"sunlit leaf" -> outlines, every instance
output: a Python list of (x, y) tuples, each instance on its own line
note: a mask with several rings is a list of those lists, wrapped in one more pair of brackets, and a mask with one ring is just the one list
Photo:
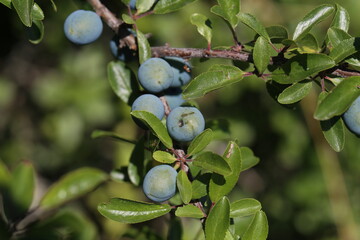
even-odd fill
[(238, 15), (240, 21), (252, 29), (258, 34), (263, 37), (269, 42), (271, 42), (270, 39), (270, 38), (264, 26), (260, 23), (258, 19), (252, 15), (248, 13), (244, 13), (240, 12)]
[(150, 45), (146, 37), (143, 33), (138, 30), (136, 32), (138, 46), (139, 58), (139, 63), (141, 64), (147, 60), (147, 59), (151, 58), (151, 50)]
[(33, 21), (36, 20), (44, 20), (44, 16), (45, 17), (43, 12), (39, 5), (36, 3), (34, 3), (32, 11), (32, 17)]
[(111, 87), (115, 93), (120, 99), (126, 103), (128, 103), (129, 99), (130, 96), (132, 92), (131, 79), (131, 71), (130, 69), (126, 67), (125, 63), (124, 63), (120, 61), (113, 61), (108, 64), (107, 68), (107, 72), (109, 81)]
[(255, 44), (253, 52), (253, 55), (254, 63), (259, 73), (263, 73), (266, 69), (268, 65), (270, 62), (270, 48), (269, 44), (266, 40), (266, 39), (260, 36), (256, 41)]
[(348, 31), (350, 23), (350, 18), (349, 14), (346, 9), (341, 6), (338, 4), (336, 4), (336, 12), (332, 23), (331, 26), (334, 27), (338, 28), (346, 32)]
[(171, 154), (167, 152), (163, 151), (155, 151), (153, 154), (153, 158), (157, 161), (162, 163), (166, 163), (170, 164), (176, 161), (176, 157), (175, 157)]
[(295, 30), (293, 37), (294, 41), (301, 38), (306, 34), (317, 24), (325, 19), (333, 13), (335, 9), (333, 5), (329, 4), (324, 4), (314, 9), (307, 14), (298, 24)]
[(242, 162), (242, 170), (240, 171), (244, 171), (258, 164), (260, 160), (259, 158), (254, 155), (252, 150), (250, 148), (246, 147), (240, 147), (240, 150)]
[(242, 237), (242, 240), (255, 240), (253, 239), (260, 240), (266, 240), (268, 235), (268, 223), (267, 218), (264, 212), (262, 211), (258, 211), (256, 214), (249, 227), (246, 231)]
[(194, 165), (197, 166), (201, 167), (210, 171), (212, 171), (222, 175), (227, 175), (231, 174), (232, 171), (228, 163), (220, 156), (214, 153), (210, 152), (204, 152), (198, 155), (197, 155), (193, 162)]
[(224, 239), (227, 230), (230, 224), (230, 203), (227, 197), (222, 197), (214, 206), (211, 210), (206, 220), (205, 225), (205, 232), (206, 240), (215, 240)]
[(338, 45), (339, 44), (343, 41), (351, 38), (351, 35), (350, 35), (346, 32), (338, 28), (333, 27), (328, 29), (327, 35), (330, 42), (333, 47)]
[(154, 13), (159, 14), (163, 14), (175, 11), (190, 3), (191, 3), (197, 0), (159, 0), (156, 4), (154, 9)]
[(213, 137), (213, 133), (211, 129), (207, 128), (209, 129), (206, 129), (200, 134), (193, 139), (189, 146), (187, 151), (187, 155), (191, 156), (200, 152), (210, 143)]
[(360, 77), (356, 76), (354, 77), (350, 77), (345, 79), (336, 86), (319, 104), (316, 109), (314, 114), (314, 118), (318, 120), (326, 120), (330, 119), (335, 116), (338, 116), (345, 112), (352, 103), (360, 94)]
[(240, 9), (240, 1), (238, 0), (217, 0), (218, 4), (219, 5), (216, 5), (211, 8), (211, 12), (221, 17), (226, 20), (230, 24), (233, 29), (235, 29), (239, 21), (237, 14), (239, 13)]
[(249, 198), (245, 198), (231, 203), (230, 210), (230, 217), (234, 218), (235, 217), (243, 217), (255, 214), (256, 213), (261, 210), (262, 207), (260, 202), (255, 199)]
[(25, 26), (30, 27), (31, 27), (33, 21), (32, 18), (32, 11), (34, 3), (34, 0), (12, 0), (12, 4), (14, 7), (20, 19)]
[(175, 212), (175, 215), (179, 217), (183, 217), (198, 218), (202, 218), (204, 217), (204, 213), (197, 207), (193, 205), (189, 204), (190, 205), (181, 206), (183, 207), (178, 207)]
[(124, 223), (137, 223), (147, 221), (161, 216), (166, 214), (166, 213), (170, 212), (171, 208), (168, 204), (154, 204), (143, 202), (134, 201), (125, 199), (117, 198), (112, 198), (109, 202), (105, 203), (98, 204), (98, 211), (104, 216), (112, 220)]
[(186, 87), (183, 92), (183, 97), (186, 99), (193, 99), (198, 98), (203, 96), (209, 92), (220, 88), (237, 82), (243, 79), (244, 72), (238, 68), (233, 66), (225, 65), (214, 65), (206, 72), (202, 73), (192, 80), (189, 83)]
[(343, 60), (347, 57), (359, 51), (360, 49), (360, 38), (349, 38), (351, 39), (347, 39), (343, 40), (336, 45), (334, 47), (330, 53), (329, 56), (337, 63), (341, 62)]
[(282, 104), (291, 104), (299, 101), (309, 94), (312, 88), (312, 81), (301, 81), (303, 82), (298, 82), (286, 88), (278, 97), (278, 102)]
[(156, 116), (149, 112), (143, 111), (135, 111), (131, 112), (131, 115), (143, 121), (151, 130), (155, 136), (157, 136), (160, 140), (167, 148), (171, 149), (173, 146), (172, 140), (168, 133), (167, 129), (164, 125)]
[(155, 0), (136, 0), (136, 6), (137, 14), (140, 14), (145, 12), (151, 9), (151, 8), (154, 4), (157, 1)]
[(186, 173), (182, 170), (181, 169), (178, 173), (177, 178), (177, 189), (178, 189), (182, 200), (184, 204), (188, 204), (190, 201), (192, 197), (192, 190), (191, 183)]
[(91, 191), (100, 184), (108, 179), (108, 175), (104, 172), (98, 169), (86, 167), (69, 172), (65, 175), (59, 180), (52, 185), (47, 192), (43, 197), (40, 203), (40, 206), (46, 208), (52, 208), (58, 206), (83, 195)]
[(296, 43), (298, 47), (299, 52), (302, 53), (317, 53), (319, 50), (319, 48), (317, 40), (314, 35), (310, 34), (312, 33), (306, 33), (302, 38), (297, 40)]
[(190, 20), (193, 25), (197, 26), (197, 30), (206, 40), (209, 46), (211, 44), (212, 34), (212, 29), (211, 22), (207, 17), (203, 15), (198, 13), (195, 13), (191, 15)]

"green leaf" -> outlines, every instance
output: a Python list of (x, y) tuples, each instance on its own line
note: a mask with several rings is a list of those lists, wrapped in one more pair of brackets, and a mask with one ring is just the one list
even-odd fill
[(34, 3), (34, 0), (12, 0), (12, 4), (14, 7), (20, 19), (25, 26), (30, 27), (31, 27), (33, 21), (32, 20), (32, 11)]
[(341, 6), (337, 4), (336, 5), (336, 12), (332, 23), (331, 26), (342, 30), (346, 32), (348, 31), (350, 22), (350, 18), (349, 14), (346, 9)]
[(125, 23), (130, 24), (135, 24), (136, 23), (134, 19), (130, 16), (126, 14), (122, 14), (122, 19)]
[(274, 25), (276, 26), (272, 26), (266, 27), (266, 30), (271, 40), (272, 39), (277, 39), (281, 40), (288, 39), (288, 32), (286, 28), (282, 26), (280, 26)]
[(127, 143), (136, 144), (137, 142), (133, 140), (126, 139), (117, 134), (113, 132), (100, 130), (94, 130), (91, 135), (92, 138), (95, 139), (99, 138), (108, 137), (118, 141), (127, 142)]
[(156, 0), (137, 0), (136, 2), (136, 6), (137, 14), (140, 14), (146, 12), (151, 9), (151, 8), (154, 4)]
[(351, 39), (346, 39), (341, 41), (340, 43), (336, 45), (330, 53), (329, 56), (337, 63), (341, 62), (343, 60), (347, 57), (355, 53), (360, 50), (360, 38), (349, 38)]
[(98, 210), (103, 216), (115, 221), (132, 224), (147, 221), (152, 219), (157, 218), (168, 213), (171, 209), (170, 205), (166, 204), (154, 204), (118, 198), (112, 198), (109, 202), (105, 203), (98, 204)]
[(23, 161), (15, 168), (12, 174), (11, 181), (8, 186), (8, 194), (4, 194), (3, 197), (4, 211), (8, 219), (15, 220), (20, 217), (24, 217), (24, 215), (28, 210), (32, 202), (33, 198), (34, 191), (35, 185), (35, 174), (33, 166), (29, 161)]
[(298, 24), (295, 30), (293, 37), (294, 40), (300, 39), (306, 34), (317, 24), (325, 19), (333, 13), (335, 9), (333, 5), (329, 4), (324, 4), (314, 9), (305, 16)]
[(303, 80), (308, 77), (321, 71), (323, 71), (332, 67), (335, 66), (334, 60), (328, 56), (321, 54), (301, 54), (294, 57), (289, 60), (283, 65), (274, 70), (272, 74), (272, 79), (277, 82), (283, 84), (289, 84), (297, 82)]
[(278, 102), (282, 104), (290, 104), (295, 103), (299, 101), (309, 94), (312, 88), (312, 81), (301, 81), (303, 82), (298, 82), (286, 88), (278, 97)]
[(199, 199), (207, 195), (207, 187), (209, 183), (211, 176), (211, 174), (210, 173), (207, 173), (203, 174), (198, 174), (192, 182), (192, 199)]
[(192, 188), (191, 183), (185, 171), (181, 170), (180, 170), (177, 176), (177, 187), (179, 191), (180, 195), (181, 198), (184, 204), (188, 204), (190, 201), (192, 197)]
[(224, 176), (214, 173), (211, 178), (209, 185), (209, 195), (212, 202), (216, 202), (222, 197), (226, 195), (231, 192), (238, 180), (240, 173), (242, 169), (242, 162), (240, 149), (235, 142), (229, 142), (229, 143), (224, 153), (223, 157), (229, 165), (232, 171), (230, 175), (224, 177)]
[(333, 47), (338, 45), (339, 44), (343, 41), (351, 38), (351, 35), (350, 35), (346, 32), (340, 29), (333, 27), (328, 29), (327, 35), (331, 44)]
[(237, 240), (240, 238), (238, 236), (234, 236), (229, 229), (228, 231), (227, 229), (226, 234), (224, 240)]
[(318, 120), (326, 120), (330, 119), (335, 116), (338, 116), (344, 113), (352, 103), (360, 94), (360, 77), (356, 76), (354, 77), (350, 77), (345, 79), (341, 82), (335, 87), (333, 89), (320, 103), (317, 107), (314, 114), (314, 118)]
[(26, 29), (27, 35), (30, 42), (34, 44), (37, 44), (41, 42), (43, 38), (44, 34), (44, 26), (42, 21), (38, 20), (34, 20), (32, 26), (27, 28)]
[(157, 161), (162, 163), (166, 163), (170, 164), (176, 161), (177, 160), (176, 157), (175, 157), (171, 154), (167, 152), (163, 151), (155, 151), (153, 154), (153, 158)]
[(243, 13), (241, 12), (237, 15), (240, 21), (252, 29), (258, 34), (263, 37), (270, 43), (271, 43), (270, 38), (264, 26), (252, 15), (248, 13)]
[(11, 0), (0, 0), (0, 4), (1, 3), (7, 7), (11, 9)]
[(238, 68), (233, 66), (223, 65), (213, 65), (208, 72), (202, 73), (195, 78), (191, 81), (189, 83), (186, 87), (183, 92), (183, 97), (186, 99), (191, 99), (198, 98), (203, 96), (209, 92), (226, 86), (237, 82), (243, 79), (244, 72)]
[(11, 182), (11, 174), (8, 169), (7, 167), (1, 159), (0, 161), (0, 190), (2, 190), (9, 186), (9, 185)]
[(131, 71), (130, 69), (126, 67), (125, 63), (120, 61), (112, 61), (108, 64), (107, 69), (107, 73), (110, 85), (112, 89), (119, 98), (126, 103), (130, 102), (129, 101), (130, 96), (132, 92), (131, 79)]
[(205, 232), (206, 240), (215, 240), (224, 239), (225, 237), (226, 232), (229, 227), (230, 223), (230, 203), (227, 197), (222, 197), (214, 206), (210, 211), (205, 223)]
[(191, 204), (187, 205), (181, 207), (178, 207), (175, 212), (175, 215), (179, 217), (183, 217), (198, 218), (202, 218), (204, 217), (204, 213), (197, 207)]
[(151, 58), (151, 50), (150, 45), (146, 37), (143, 33), (138, 30), (136, 32), (138, 46), (139, 58), (139, 63), (141, 64), (148, 59)]
[(144, 147), (145, 143), (145, 139), (143, 136), (136, 144), (132, 151), (129, 162), (128, 169), (128, 173), (130, 181), (136, 186), (140, 185), (141, 181), (145, 175), (145, 151)]
[(259, 159), (258, 157), (254, 156), (253, 152), (250, 148), (246, 147), (242, 147), (240, 148), (242, 163), (242, 170), (240, 171), (244, 171), (258, 164), (260, 160)]
[(256, 214), (249, 227), (244, 234), (241, 239), (244, 240), (255, 240), (253, 239), (260, 240), (265, 240), (267, 239), (268, 231), (268, 224), (266, 216), (264, 212), (262, 211), (258, 211)]
[(259, 211), (260, 211), (262, 207), (260, 202), (255, 199), (249, 198), (245, 198), (231, 203), (230, 210), (230, 217), (233, 218), (238, 217), (242, 217), (249, 216), (255, 214)]
[(240, 11), (240, 1), (238, 0), (217, 0), (217, 1), (219, 5), (216, 5), (211, 8), (211, 12), (221, 17), (229, 23), (234, 30), (239, 22), (239, 18), (237, 16), (237, 15)]
[(334, 151), (339, 152), (344, 148), (345, 144), (345, 126), (343, 121), (341, 117), (334, 117), (332, 118), (324, 121), (320, 121), (321, 127), (323, 133), (325, 138)]
[(228, 175), (232, 173), (232, 171), (228, 163), (220, 156), (214, 153), (210, 152), (204, 152), (195, 157), (197, 158), (193, 161), (193, 165), (201, 167), (210, 171), (212, 171), (222, 175)]
[(33, 21), (36, 20), (40, 21), (45, 19), (43, 18), (45, 17), (43, 12), (39, 5), (36, 3), (34, 3), (32, 10), (32, 17)]
[(52, 7), (55, 12), (57, 12), (57, 7), (54, 1), (55, 0), (50, 0)]
[(298, 49), (300, 53), (317, 53), (319, 50), (319, 48), (317, 40), (314, 35), (310, 34), (312, 33), (307, 33), (300, 39), (296, 40), (296, 43), (299, 48)]
[(154, 13), (159, 14), (163, 14), (175, 11), (190, 3), (194, 2), (196, 0), (159, 0), (156, 4), (154, 9)]
[(210, 128), (206, 129), (200, 134), (193, 139), (188, 148), (187, 153), (188, 156), (191, 156), (200, 152), (212, 141), (213, 137), (213, 132)]
[(212, 33), (212, 29), (211, 22), (207, 17), (203, 15), (198, 13), (195, 13), (191, 15), (190, 20), (193, 25), (197, 26), (197, 30), (206, 40), (209, 46), (211, 43)]
[(268, 65), (270, 62), (270, 50), (269, 45), (265, 38), (259, 36), (255, 43), (253, 54), (254, 63), (259, 73), (263, 73), (266, 69)]
[(94, 168), (84, 167), (68, 173), (50, 187), (48, 191), (43, 197), (40, 203), (40, 206), (46, 208), (53, 208), (72, 200), (90, 192), (91, 191), (100, 184), (108, 179), (108, 175), (102, 171)]
[(163, 124), (156, 116), (149, 112), (143, 111), (135, 111), (131, 112), (131, 115), (143, 121), (151, 130), (154, 135), (158, 137), (161, 142), (169, 149), (173, 148), (173, 145), (172, 140), (168, 133), (166, 128)]

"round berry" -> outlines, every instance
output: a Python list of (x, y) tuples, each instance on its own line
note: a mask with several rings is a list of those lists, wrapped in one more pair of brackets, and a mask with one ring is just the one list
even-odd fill
[(174, 73), (174, 80), (171, 85), (171, 87), (180, 87), (188, 83), (191, 79), (191, 67), (189, 63), (183, 59), (178, 57), (165, 57), (167, 58), (163, 58), (170, 64)]
[(163, 103), (161, 101), (157, 96), (150, 94), (145, 94), (140, 96), (133, 102), (131, 110), (134, 111), (145, 111), (149, 112), (153, 114), (159, 119), (161, 120), (164, 116), (165, 112)]
[(360, 136), (360, 97), (358, 97), (352, 104), (349, 108), (343, 115), (344, 122), (345, 122), (349, 130), (356, 134), (356, 135)]

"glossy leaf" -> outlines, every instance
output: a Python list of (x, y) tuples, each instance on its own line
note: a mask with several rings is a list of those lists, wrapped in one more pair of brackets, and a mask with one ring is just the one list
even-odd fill
[(233, 29), (235, 29), (238, 24), (239, 20), (237, 16), (240, 10), (240, 1), (238, 0), (217, 0), (218, 4), (219, 5), (216, 5), (211, 8), (211, 12), (221, 17), (228, 22)]
[(11, 0), (0, 0), (0, 3), (4, 5), (9, 8), (11, 8)]
[(131, 115), (143, 121), (151, 130), (154, 135), (158, 137), (161, 142), (168, 148), (171, 149), (173, 146), (172, 140), (168, 133), (166, 128), (164, 125), (156, 116), (149, 112), (145, 111), (135, 111), (131, 112)]
[(44, 20), (44, 16), (45, 17), (43, 12), (39, 5), (36, 3), (34, 3), (32, 10), (32, 17), (33, 21), (36, 20), (40, 20), (38, 21)]
[(72, 200), (90, 192), (91, 191), (100, 184), (108, 179), (108, 175), (104, 172), (98, 169), (86, 167), (84, 167), (68, 173), (59, 180), (52, 185), (47, 192), (43, 197), (39, 205), (44, 208), (53, 208)]
[(227, 175), (231, 174), (232, 171), (228, 163), (220, 156), (214, 153), (210, 152), (204, 152), (200, 154), (199, 154), (193, 162), (194, 165), (197, 166), (201, 167), (210, 171), (215, 172), (222, 175)]
[(262, 211), (258, 211), (256, 214), (249, 227), (246, 231), (242, 237), (242, 240), (255, 240), (253, 239), (260, 240), (266, 240), (268, 235), (268, 225), (267, 218), (264, 212)]
[(197, 30), (206, 40), (209, 45), (211, 44), (212, 34), (212, 29), (211, 22), (207, 17), (203, 15), (198, 13), (195, 13), (191, 15), (190, 20), (193, 25), (197, 26)]
[(154, 4), (157, 1), (155, 0), (136, 0), (136, 6), (137, 14), (140, 14), (145, 12), (151, 9), (151, 8)]
[(232, 171), (231, 175), (224, 176), (214, 173), (211, 178), (209, 185), (209, 195), (212, 202), (216, 202), (222, 197), (230, 193), (236, 184), (238, 180), (240, 173), (242, 169), (242, 162), (240, 149), (235, 142), (229, 142), (229, 143), (224, 153), (223, 157), (229, 165)]
[(136, 32), (138, 46), (139, 58), (139, 63), (141, 64), (148, 59), (151, 58), (151, 50), (150, 45), (146, 37), (143, 33), (138, 30)]
[(348, 31), (350, 23), (350, 18), (349, 14), (346, 9), (341, 6), (338, 4), (336, 4), (336, 12), (332, 23), (331, 26), (342, 30), (346, 32)]
[(233, 66), (225, 65), (214, 65), (206, 72), (202, 73), (192, 80), (189, 83), (186, 87), (183, 92), (183, 97), (186, 99), (193, 99), (201, 97), (208, 93), (212, 91), (226, 86), (237, 82), (243, 79), (244, 72), (238, 68)]
[(30, 42), (34, 44), (37, 44), (41, 42), (43, 38), (44, 34), (44, 26), (42, 21), (38, 20), (34, 20), (32, 26), (27, 28), (26, 29), (27, 35)]
[(191, 156), (200, 152), (212, 141), (213, 137), (213, 131), (209, 128), (207, 129), (206, 129), (200, 134), (193, 139), (189, 146), (187, 151), (187, 155)]
[(309, 94), (312, 88), (312, 81), (301, 81), (303, 82), (298, 82), (286, 88), (278, 97), (278, 102), (282, 104), (290, 104), (295, 103), (299, 101)]
[(192, 199), (199, 199), (207, 195), (207, 187), (209, 183), (211, 176), (211, 174), (209, 173), (204, 173), (206, 174), (201, 174), (195, 177), (195, 178), (192, 182)]
[(190, 201), (192, 197), (192, 188), (191, 183), (185, 171), (181, 170), (178, 172), (177, 179), (177, 188), (180, 194), (180, 196), (184, 204), (188, 204)]
[(231, 203), (230, 210), (230, 217), (233, 218), (238, 217), (242, 217), (249, 216), (255, 214), (259, 211), (260, 211), (262, 207), (260, 202), (255, 199), (249, 198), (245, 198)]
[(213, 207), (210, 211), (205, 223), (205, 234), (206, 240), (215, 240), (224, 239), (225, 237), (226, 232), (229, 227), (230, 223), (230, 203), (227, 197), (222, 197)]
[(30, 27), (31, 27), (33, 21), (32, 18), (32, 11), (34, 3), (34, 0), (12, 0), (12, 4), (14, 7), (20, 19), (25, 26)]
[(344, 40), (352, 38), (351, 37), (351, 35), (350, 35), (346, 32), (340, 29), (333, 27), (328, 29), (327, 35), (331, 44), (333, 47), (338, 45), (339, 44)]
[(98, 210), (103, 216), (115, 221), (132, 224), (134, 223), (138, 223), (150, 220), (161, 216), (166, 214), (166, 213), (170, 212), (171, 208), (168, 204), (154, 204), (118, 198), (112, 198), (109, 202), (105, 203), (98, 204)]
[(173, 1), (165, 0), (159, 0), (156, 4), (154, 9), (154, 13), (159, 14), (163, 14), (175, 11), (190, 3), (194, 2), (196, 0), (171, 0)]
[(28, 210), (32, 202), (33, 198), (34, 191), (35, 185), (35, 174), (33, 166), (29, 161), (23, 161), (16, 167), (12, 173), (11, 182), (9, 183), (8, 194), (3, 195), (4, 211), (8, 219), (15, 220), (20, 217), (22, 217)]
[(133, 140), (131, 140), (124, 138), (117, 134), (113, 132), (100, 130), (94, 130), (91, 135), (92, 138), (95, 139), (99, 138), (108, 137), (118, 141), (127, 142), (127, 143), (136, 144), (137, 142)]
[(314, 118), (318, 120), (326, 120), (330, 119), (335, 116), (338, 116), (345, 112), (352, 103), (360, 94), (360, 77), (350, 77), (345, 79), (336, 86), (320, 103), (317, 107), (314, 114)]
[(305, 16), (298, 24), (295, 30), (293, 37), (294, 40), (300, 39), (306, 34), (317, 24), (325, 19), (333, 13), (335, 9), (333, 5), (328, 4), (324, 4), (314, 9)]
[(167, 152), (163, 151), (155, 151), (153, 154), (153, 158), (157, 161), (162, 163), (166, 163), (170, 164), (176, 161), (176, 157), (175, 157), (171, 154)]
[(360, 38), (351, 38), (349, 39), (343, 40), (333, 48), (329, 55), (332, 59), (333, 58), (336, 63), (338, 63), (345, 59), (347, 57), (355, 53), (360, 50)]
[(179, 217), (183, 217), (198, 218), (202, 218), (204, 217), (204, 213), (197, 207), (191, 204), (190, 204), (179, 207), (178, 207), (175, 212), (175, 215)]
[(319, 50), (319, 48), (317, 40), (314, 35), (310, 34), (312, 33), (307, 33), (300, 39), (296, 41), (296, 43), (299, 48), (298, 49), (300, 53), (317, 53)]
[(244, 13), (240, 12), (238, 15), (240, 21), (252, 29), (258, 34), (263, 37), (269, 42), (271, 42), (270, 39), (270, 38), (264, 26), (259, 22), (257, 18), (252, 15), (248, 13)]
[(242, 170), (240, 171), (244, 171), (258, 164), (260, 160), (259, 159), (258, 157), (254, 156), (253, 152), (250, 148), (246, 147), (241, 147), (240, 150), (242, 162)]
[(268, 65), (270, 62), (270, 48), (269, 44), (266, 40), (266, 39), (260, 36), (256, 41), (255, 44), (253, 52), (253, 55), (254, 63), (259, 73), (263, 73), (266, 69)]
[(126, 103), (128, 103), (129, 99), (130, 96), (132, 92), (131, 81), (131, 70), (126, 67), (125, 63), (124, 63), (120, 61), (113, 61), (108, 64), (107, 69), (107, 73), (110, 85), (112, 89), (119, 98)]
[(345, 126), (343, 121), (341, 117), (334, 117), (332, 118), (324, 121), (320, 121), (321, 127), (323, 133), (325, 138), (334, 151), (339, 152), (344, 148), (345, 144)]
[(276, 69), (272, 74), (272, 79), (277, 82), (283, 84), (289, 84), (297, 82), (303, 80), (308, 77), (321, 71), (323, 71), (332, 67), (336, 64), (333, 59), (325, 55), (321, 54), (301, 54), (294, 57), (289, 60), (283, 65)]

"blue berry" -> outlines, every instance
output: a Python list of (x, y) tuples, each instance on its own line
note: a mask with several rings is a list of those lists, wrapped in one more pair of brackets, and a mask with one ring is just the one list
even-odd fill
[(145, 111), (149, 112), (153, 114), (159, 119), (161, 120), (164, 116), (165, 112), (163, 103), (161, 101), (157, 96), (150, 94), (144, 94), (140, 96), (133, 102), (131, 110), (134, 111)]
[(188, 83), (191, 79), (191, 67), (189, 63), (183, 59), (178, 57), (167, 57), (163, 58), (170, 64), (174, 73), (174, 80), (172, 84), (171, 83), (171, 87), (180, 87)]
[(358, 97), (352, 104), (347, 111), (343, 114), (343, 118), (349, 130), (356, 134), (356, 135), (360, 136), (360, 97)]
[(165, 91), (165, 95), (164, 96), (171, 110), (176, 108), (177, 107), (181, 106), (185, 101), (182, 96), (182, 90), (179, 88), (170, 88)]

